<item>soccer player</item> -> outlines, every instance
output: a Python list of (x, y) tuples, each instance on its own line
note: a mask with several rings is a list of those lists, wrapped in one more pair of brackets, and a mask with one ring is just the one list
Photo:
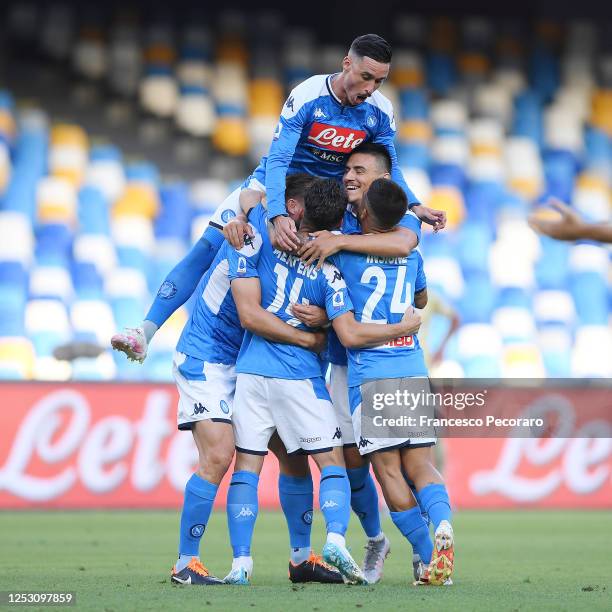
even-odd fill
[[(344, 538), (349, 516), (350, 488), (340, 449), (342, 438), (322, 375), (320, 359), (313, 352), (273, 342), (259, 336), (254, 328), (258, 317), (256, 306), (260, 304), (291, 325), (302, 326), (289, 309), (292, 303), (307, 303), (324, 307), (333, 326), (345, 344), (353, 347), (375, 345), (403, 334), (402, 329), (418, 329), (419, 317), (408, 314), (393, 326), (360, 325), (355, 322), (342, 277), (334, 266), (326, 262), (320, 271), (314, 266), (306, 267), (297, 257), (273, 248), (268, 232), (266, 213), (262, 206), (251, 212), (255, 249), (248, 244), (230, 256), (230, 276), (233, 294), (242, 324), (247, 330), (237, 364), (238, 375), (235, 401), (234, 426), (237, 453), (235, 469), (228, 495), (227, 508), (234, 559), (226, 582), (245, 585), (249, 582), (253, 566), (250, 547), (257, 510), (257, 483), (270, 436), (277, 431), (289, 453), (310, 453), (321, 471), (320, 506), (326, 521), (328, 536), (322, 555), (325, 561), (338, 568), (347, 582), (364, 583), (365, 578), (346, 548)], [(306, 193), (300, 228), (303, 237), (313, 230), (332, 229), (340, 224), (346, 205), (345, 195), (337, 181), (322, 179), (314, 183)]]
[[(380, 484), (394, 523), (411, 544), (425, 565), (420, 576), (419, 584), (448, 584), (453, 569), (454, 549), (450, 502), (441, 476), (431, 462), (431, 447), (435, 442), (434, 432), (422, 431), (422, 437), (405, 439), (363, 436), (361, 431), (362, 397), (383, 388), (391, 380), (399, 390), (409, 377), (427, 377), (427, 371), (417, 337), (412, 334), (375, 347), (357, 350), (348, 346), (348, 378), (350, 405), (355, 436), (361, 453), (370, 457), (376, 477)], [(413, 303), (415, 295), (425, 288), (424, 275), (418, 269), (420, 255), (415, 251), (407, 257), (373, 257), (342, 251), (334, 259), (345, 278), (358, 321), (382, 325), (398, 321), (408, 305)], [(392, 181), (379, 179), (372, 182), (359, 207), (358, 216), (364, 232), (383, 234), (393, 228), (405, 213), (407, 202), (402, 189)], [(435, 544), (433, 551), (428, 528), (404, 475), (415, 485), (420, 504), (432, 521), (435, 531)]]
[[(209, 585), (223, 582), (209, 573), (200, 560), (199, 547), (220, 483), (234, 456), (234, 442), (231, 422), (236, 376), (234, 367), (244, 333), (231, 295), (228, 275), (228, 245), (224, 244), (218, 252), (212, 265), (198, 285), (198, 300), (178, 342), (174, 366), (174, 374), (179, 393), (178, 429), (191, 430), (198, 450), (198, 469), (186, 484), (180, 524), (179, 557), (172, 571), (171, 579), (174, 583)], [(343, 582), (340, 575), (310, 555), (310, 523), (307, 519), (312, 513), (312, 482), (307, 461), (299, 457), (289, 458), (280, 440), (273, 439), (270, 447), (280, 461), (279, 493), (292, 538), (297, 538), (306, 557), (290, 566), (291, 581)], [(315, 350), (324, 346), (326, 336), (322, 333), (307, 333), (287, 324), (258, 306), (261, 311), (257, 324), (257, 332), (277, 342), (293, 342), (301, 347)], [(291, 201), (302, 199), (305, 189), (314, 179), (304, 175), (289, 176), (286, 193)], [(125, 351), (130, 346), (128, 338), (118, 334), (112, 338), (113, 348)]]
[[(342, 63), (342, 70), (336, 74), (312, 76), (292, 90), (284, 105), (268, 156), (263, 158), (247, 185), (267, 193), (270, 217), (274, 223), (278, 245), (289, 251), (296, 245), (295, 224), (286, 211), (284, 194), (286, 174), (303, 173), (341, 180), (347, 156), (362, 142), (377, 142), (387, 148), (392, 162), (391, 177), (403, 186), (415, 215), (441, 230), (446, 222), (446, 214), (421, 205), (405, 183), (398, 165), (394, 144), (395, 126), (392, 105), (378, 90), (388, 75), (392, 56), (391, 47), (384, 39), (374, 34), (366, 34), (355, 39)], [(177, 308), (189, 298), (223, 242), (222, 229), (240, 210), (239, 198), (242, 188), (238, 187), (218, 208), (204, 234), (188, 254), (166, 277), (145, 319), (139, 327), (125, 330), (125, 336), (131, 338), (130, 357), (139, 361), (146, 353), (146, 347), (157, 330)]]
[[(407, 212), (394, 229), (383, 234), (362, 235), (356, 212), (363, 197), (373, 180), (380, 178), (390, 179), (392, 164), (387, 148), (377, 143), (365, 142), (356, 147), (346, 161), (343, 181), (347, 196), (348, 206), (342, 222), (342, 234), (325, 231), (314, 232), (315, 240), (306, 241), (298, 253), (309, 264), (318, 259), (320, 267), (325, 258), (343, 249), (364, 254), (392, 257), (408, 256), (420, 239), (420, 221), (413, 213)], [(369, 470), (369, 461), (358, 452), (353, 432), (348, 399), (346, 350), (340, 343), (332, 330), (329, 335), (329, 346), (326, 359), (330, 362), (330, 396), (342, 434), (344, 459), (351, 488), (351, 507), (358, 517), (367, 536), (366, 553), (362, 567), (369, 584), (377, 583), (382, 577), (384, 561), (390, 550), (390, 543), (381, 529), (377, 491)], [(324, 312), (316, 306), (294, 303), (291, 312), (301, 321), (310, 327), (316, 328), (328, 323)], [(243, 237), (250, 232), (246, 219), (239, 215), (225, 226), (224, 233), (228, 241), (236, 248), (243, 247)], [(261, 192), (245, 189), (241, 195), (243, 215), (260, 200)]]

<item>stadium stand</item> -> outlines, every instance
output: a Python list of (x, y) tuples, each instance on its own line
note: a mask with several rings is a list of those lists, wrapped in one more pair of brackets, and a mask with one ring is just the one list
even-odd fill
[[(133, 365), (109, 353), (62, 363), (52, 356), (53, 346), (75, 338), (105, 345), (117, 327), (138, 324), (163, 277), (201, 234), (215, 208), (266, 151), (284, 98), (290, 88), (313, 73), (336, 70), (345, 49), (337, 45), (317, 46), (314, 32), (288, 27), (286, 38), (278, 39), (280, 15), (264, 14), (248, 29), (243, 16), (227, 13), (216, 24), (190, 23), (182, 27), (122, 15), (109, 22), (82, 19), (68, 6), (49, 6), (41, 32), (29, 31), (21, 4), (14, 3), (7, 16), (16, 36), (39, 36), (39, 51), (48, 63), (70, 59), (73, 83), (94, 85), (110, 100), (125, 100), (134, 106), (137, 117), (161, 122), (166, 134), (184, 135), (203, 142), (213, 157), (237, 162), (230, 177), (203, 165), (197, 181), (180, 181), (161, 164), (135, 160), (99, 134), (94, 123), (47, 114), (44, 94), (38, 107), (6, 91), (0, 91), (0, 378), (171, 380), (171, 353), (187, 313), (182, 308), (156, 337), (144, 366)], [(449, 343), (438, 375), (551, 377), (612, 375), (610, 251), (598, 244), (568, 244), (537, 236), (527, 225), (526, 215), (552, 195), (566, 201), (590, 221), (610, 220), (612, 209), (612, 58), (596, 23), (576, 21), (563, 25), (542, 21), (532, 31), (523, 23), (469, 17), (458, 21), (404, 16), (396, 20), (392, 77), (382, 90), (396, 105), (397, 152), (408, 182), (424, 204), (447, 211), (448, 228), (438, 235), (425, 231), (421, 245), (429, 284), (455, 306), (463, 323), (456, 338)], [(439, 337), (444, 322), (434, 319), (431, 338)], [(172, 150), (174, 141), (161, 139), (162, 148)]]

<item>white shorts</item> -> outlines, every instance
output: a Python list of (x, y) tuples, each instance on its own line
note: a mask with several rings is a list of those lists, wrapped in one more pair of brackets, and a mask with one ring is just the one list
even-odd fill
[(353, 386), (349, 388), (349, 401), (353, 428), (355, 440), (358, 440), (357, 446), (360, 454), (365, 455), (379, 451), (385, 451), (403, 448), (410, 448), (427, 447), (435, 445), (437, 438), (429, 436), (408, 438), (378, 438), (370, 437), (366, 438), (362, 436), (361, 427), (362, 420), (361, 415), (362, 401), (361, 386)]
[(337, 421), (341, 431), (344, 446), (356, 446), (349, 404), (348, 387), (348, 366), (336, 365), (332, 363), (330, 366), (330, 394)]
[(173, 366), (173, 373), (179, 394), (177, 417), (178, 429), (183, 430), (192, 429), (194, 422), (206, 420), (231, 424), (236, 384), (235, 366), (206, 362), (175, 351)]
[(296, 453), (312, 454), (329, 451), (334, 447), (342, 445), (342, 437), (323, 377), (300, 380), (293, 380), (273, 378), (252, 374), (238, 373), (233, 418), (236, 449), (245, 453), (261, 455), (267, 454), (269, 438), (277, 431), (289, 454)]
[(242, 211), (240, 206), (239, 197), (242, 190), (246, 188), (257, 190), (265, 194), (265, 186), (261, 184), (258, 180), (251, 176), (246, 179), (244, 183), (233, 191), (217, 208), (213, 214), (209, 222), (210, 225), (220, 230), (233, 218)]

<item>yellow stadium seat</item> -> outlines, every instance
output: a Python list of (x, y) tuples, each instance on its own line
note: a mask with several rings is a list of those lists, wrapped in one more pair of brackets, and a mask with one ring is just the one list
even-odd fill
[(391, 80), (394, 85), (400, 88), (405, 87), (421, 87), (424, 83), (424, 76), (423, 71), (417, 68), (398, 68), (393, 70), (391, 76)]
[(256, 79), (251, 82), (249, 86), (249, 114), (254, 117), (274, 116), (278, 116), (283, 103), (283, 91), (281, 85), (277, 81), (270, 79)]
[(467, 52), (460, 55), (458, 62), (460, 69), (463, 73), (468, 73), (472, 74), (485, 75), (488, 71), (490, 67), (490, 60), (485, 55), (478, 53), (471, 53)]
[(127, 184), (122, 194), (115, 203), (112, 213), (113, 217), (124, 216), (139, 216), (152, 219), (157, 215), (159, 204), (156, 189), (149, 184), (133, 181)]
[(537, 179), (528, 177), (520, 178), (517, 177), (510, 180), (508, 184), (509, 187), (527, 200), (533, 200), (541, 193), (542, 187), (541, 183)]
[(50, 138), (50, 145), (70, 145), (82, 147), (84, 149), (88, 149), (88, 138), (84, 129), (78, 125), (68, 124), (57, 124), (51, 129)]
[(416, 121), (405, 121), (400, 124), (399, 135), (399, 140), (404, 141), (417, 141), (426, 143), (430, 141), (432, 134), (431, 125), (426, 121)]
[(435, 186), (431, 191), (429, 199), (428, 206), (435, 209), (444, 210), (447, 215), (447, 228), (453, 230), (463, 222), (466, 213), (463, 198), (461, 191), (454, 187), (450, 186)]
[(245, 155), (248, 151), (250, 146), (246, 122), (241, 117), (221, 117), (217, 122), (213, 136), (213, 145), (220, 151), (229, 155), (236, 156)]
[(582, 172), (576, 179), (576, 188), (582, 188), (597, 191), (607, 192), (608, 186), (605, 180), (601, 176), (587, 172)]
[(44, 177), (38, 182), (36, 199), (37, 203), (37, 220), (43, 223), (61, 223), (70, 225), (73, 224), (76, 218), (77, 198), (75, 186), (70, 182), (62, 178), (54, 177)]
[(495, 145), (491, 143), (473, 143), (470, 148), (472, 156), (492, 156), (500, 158), (502, 154), (500, 147)]
[(33, 347), (30, 341), (25, 338), (15, 337), (0, 338), (0, 370), (23, 379), (31, 379), (34, 373), (35, 359), (35, 355)]
[(546, 374), (541, 357), (540, 352), (536, 346), (531, 344), (517, 344), (504, 347), (502, 359), (502, 367), (504, 374), (508, 376), (525, 377), (542, 377)]
[(176, 58), (176, 54), (173, 48), (166, 44), (161, 43), (149, 45), (145, 51), (145, 57), (146, 61), (155, 64), (172, 65)]
[(217, 47), (217, 61), (224, 62), (236, 63), (246, 68), (248, 65), (248, 53), (243, 41), (236, 37), (228, 36), (221, 41)]
[(442, 17), (434, 20), (432, 23), (430, 38), (430, 47), (434, 50), (440, 52), (452, 52), (456, 45), (457, 34), (456, 23), (447, 17)]
[(11, 141), (14, 139), (16, 132), (16, 127), (14, 119), (10, 112), (6, 109), (0, 109), (0, 134), (4, 135), (7, 140)]

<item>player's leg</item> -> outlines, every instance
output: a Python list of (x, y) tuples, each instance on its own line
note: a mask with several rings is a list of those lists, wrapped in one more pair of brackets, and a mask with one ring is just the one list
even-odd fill
[(336, 435), (338, 427), (332, 404), (323, 377), (317, 377), (312, 379), (296, 380), (271, 379), (270, 403), (278, 433), (289, 454), (300, 452), (311, 454), (321, 471), (319, 500), (326, 524), (328, 536), (323, 552), (323, 560), (338, 569), (346, 581), (356, 583), (366, 582), (361, 571), (346, 548), (344, 537), (348, 524), (350, 512), (350, 487), (342, 454), (342, 438)]
[(200, 543), (210, 516), (219, 484), (230, 464), (234, 454), (234, 440), (231, 422), (231, 412), (235, 375), (232, 367), (206, 363), (193, 358), (177, 355), (174, 366), (174, 373), (179, 393), (178, 423), (180, 429), (191, 429), (198, 452), (198, 468), (186, 484), (180, 522), (179, 557), (172, 571), (171, 578), (173, 582), (183, 584), (221, 584), (220, 580), (210, 575), (200, 560)]
[(264, 377), (247, 374), (239, 374), (237, 378), (232, 422), (234, 429), (236, 449), (236, 461), (227, 496), (227, 516), (229, 533), (233, 554), (232, 569), (225, 579), (226, 584), (249, 584), (253, 569), (253, 561), (251, 555), (251, 543), (258, 510), (257, 491), (260, 473), (267, 450), (268, 442), (274, 431), (274, 424), (268, 409), (266, 381)]
[(313, 483), (307, 455), (303, 454), (288, 455), (285, 447), (276, 432), (270, 440), (269, 448), (277, 457), (279, 464), (279, 497), (284, 515), (288, 525), (290, 545), (289, 579), (295, 583), (310, 582), (333, 583), (343, 583), (342, 577), (335, 569), (323, 562), (321, 558), (313, 553), (311, 547), (311, 536), (313, 505)]
[(351, 489), (351, 507), (359, 519), (367, 537), (366, 551), (362, 565), (363, 572), (369, 584), (373, 584), (379, 582), (383, 575), (384, 562), (390, 551), (390, 542), (381, 529), (378, 493), (372, 476), (370, 472), (370, 462), (359, 453), (356, 445), (350, 446), (345, 445), (343, 449), (344, 458)]
[(439, 584), (448, 583), (454, 568), (454, 535), (452, 525), (452, 514), (449, 497), (442, 477), (433, 464), (433, 443), (426, 443), (428, 445), (403, 449), (402, 462), (406, 475), (415, 485), (423, 507), (433, 524), (435, 536), (435, 544), (431, 563), (429, 580), (431, 584)]
[(428, 563), (431, 559), (433, 548), (428, 527), (415, 500), (410, 488), (402, 476), (402, 466), (401, 451), (397, 449), (381, 450), (370, 454), (374, 471), (390, 511), (391, 518), (398, 529), (411, 544), (414, 550), (424, 562)]

